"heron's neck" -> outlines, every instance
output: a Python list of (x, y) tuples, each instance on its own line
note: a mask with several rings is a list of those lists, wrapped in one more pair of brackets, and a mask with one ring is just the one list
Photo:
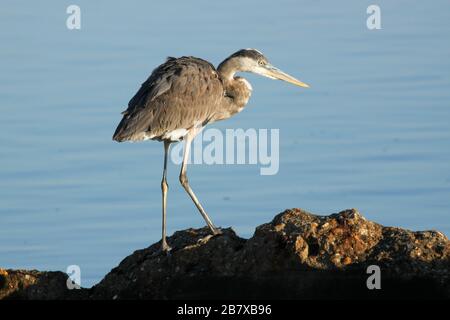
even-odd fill
[(234, 80), (234, 76), (239, 70), (240, 72), (239, 67), (236, 60), (228, 58), (221, 63), (220, 63), (217, 69), (217, 70), (223, 81), (227, 82), (231, 82)]
[(217, 71), (222, 81), (225, 94), (221, 109), (216, 113), (215, 118), (216, 121), (226, 119), (243, 110), (249, 99), (251, 94), (252, 88), (250, 84), (244, 78), (235, 76), (237, 72), (241, 71), (237, 60), (228, 58), (217, 67)]
[(214, 117), (214, 121), (217, 121), (227, 119), (236, 114), (242, 111), (247, 103), (251, 95), (251, 87), (249, 83), (243, 78), (239, 77), (235, 77), (230, 81), (223, 79), (224, 87), (225, 94), (222, 101), (221, 106), (215, 113)]
[(227, 96), (231, 98), (236, 106), (239, 108), (243, 108), (247, 103), (251, 95), (252, 91), (252, 87), (248, 81), (244, 78), (236, 76), (225, 87), (226, 92)]

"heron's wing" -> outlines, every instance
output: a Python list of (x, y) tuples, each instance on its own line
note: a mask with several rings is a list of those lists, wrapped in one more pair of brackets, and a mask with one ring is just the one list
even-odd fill
[(142, 83), (141, 87), (138, 91), (129, 102), (128, 108), (124, 113), (132, 110), (127, 110), (132, 109), (153, 100), (157, 97), (164, 93), (172, 87), (171, 79), (177, 71), (176, 64), (176, 59), (172, 57), (169, 57), (166, 62), (155, 69), (146, 81)]
[(158, 137), (168, 132), (178, 129), (188, 129), (194, 125), (193, 120), (204, 122), (212, 112), (214, 107), (223, 96), (223, 85), (214, 67), (206, 61), (192, 57), (182, 57), (177, 59), (171, 58), (154, 70), (135, 95), (130, 101), (127, 110), (123, 112), (124, 116), (115, 133), (114, 139), (119, 141), (128, 140), (140, 140), (143, 133), (153, 136)]

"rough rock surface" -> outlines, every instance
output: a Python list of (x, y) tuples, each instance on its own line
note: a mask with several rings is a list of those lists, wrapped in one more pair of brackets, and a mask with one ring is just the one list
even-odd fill
[(84, 291), (76, 292), (77, 291), (69, 292), (66, 285), (67, 277), (65, 273), (57, 271), (55, 272), (42, 272), (35, 270), (10, 270), (0, 269), (0, 299), (40, 300), (68, 299), (73, 298), (75, 299)]
[[(37, 285), (22, 284), (11, 287), (5, 286), (10, 280), (0, 274), (0, 297), (34, 298), (124, 299), (269, 298), (295, 299), (300, 298), (425, 298), (450, 298), (450, 242), (442, 233), (435, 231), (415, 232), (398, 228), (385, 227), (365, 219), (360, 213), (353, 209), (328, 216), (316, 216), (297, 208), (280, 213), (269, 223), (257, 227), (254, 236), (248, 240), (240, 238), (230, 229), (224, 229), (221, 236), (210, 237), (207, 228), (177, 231), (167, 240), (173, 249), (169, 256), (159, 252), (159, 243), (135, 252), (126, 258), (98, 284), (90, 289), (75, 290), (76, 294), (65, 289), (65, 279), (62, 273), (36, 273)], [(381, 290), (369, 290), (366, 284), (368, 276), (367, 267), (371, 265), (378, 265), (381, 271)]]

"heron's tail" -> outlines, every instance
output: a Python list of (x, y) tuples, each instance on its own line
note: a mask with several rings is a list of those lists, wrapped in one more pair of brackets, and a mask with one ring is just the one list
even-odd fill
[(112, 138), (113, 140), (118, 142), (122, 142), (130, 140), (134, 132), (130, 132), (129, 126), (127, 124), (126, 117), (124, 116), (119, 124), (116, 129), (114, 133)]

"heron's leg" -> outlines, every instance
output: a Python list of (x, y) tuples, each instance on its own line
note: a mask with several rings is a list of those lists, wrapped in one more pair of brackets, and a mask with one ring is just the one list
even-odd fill
[(166, 240), (166, 212), (167, 198), (168, 186), (166, 178), (167, 172), (167, 160), (171, 142), (169, 141), (164, 141), (164, 164), (163, 175), (161, 183), (162, 195), (162, 251), (167, 252), (171, 249)]
[(187, 162), (189, 158), (190, 148), (192, 140), (195, 136), (195, 132), (191, 132), (186, 135), (185, 140), (185, 146), (182, 166), (180, 174), (179, 179), (182, 185), (191, 198), (194, 203), (202, 216), (211, 230), (213, 234), (218, 235), (216, 234), (221, 234), (221, 231), (217, 228), (214, 225), (195, 195), (189, 184), (186, 172), (187, 170)]

